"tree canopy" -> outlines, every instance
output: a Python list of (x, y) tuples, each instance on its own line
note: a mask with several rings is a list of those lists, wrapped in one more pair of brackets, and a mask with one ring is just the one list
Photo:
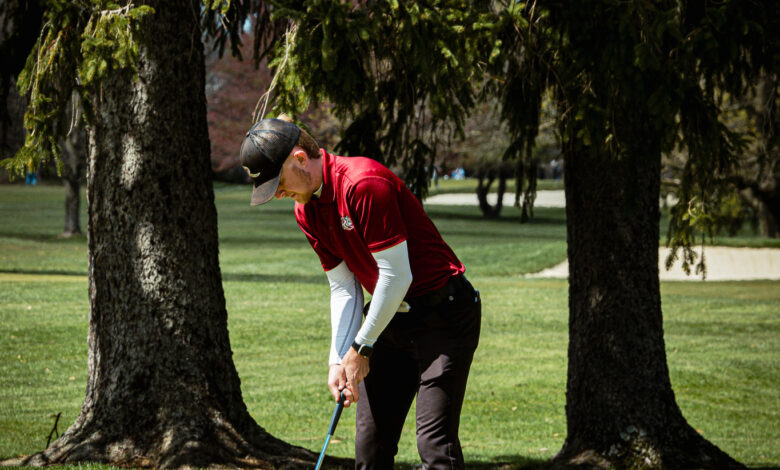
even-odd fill
[(554, 91), (558, 104), (560, 133), (564, 146), (573, 145), (619, 159), (623, 153), (643, 144), (632, 131), (637, 118), (657, 137), (657, 151), (667, 153), (680, 148), (689, 156), (680, 172), (681, 184), (677, 186), (678, 204), (672, 208), (668, 233), (674, 256), (681, 247), (684, 251), (684, 267), (694, 263), (694, 253), (687, 248), (696, 243), (696, 233), (712, 234), (717, 227), (718, 199), (728, 195), (724, 176), (734, 173), (738, 157), (745, 149), (742, 136), (725, 125), (720, 103), (723, 96), (742, 96), (754, 89), (763, 73), (777, 77), (777, 52), (780, 11), (777, 2), (758, 1), (709, 3), (701, 1), (632, 2), (604, 1), (580, 2), (576, 9), (564, 1), (520, 2), (520, 12), (509, 7), (500, 13), (505, 16), (515, 12), (508, 34), (506, 85), (499, 86), (504, 98), (502, 112), (515, 129), (524, 129), (528, 144), (538, 128), (539, 98), (545, 89)]
[[(623, 138), (617, 133), (624, 117), (612, 112), (622, 100), (633, 99), (651, 111), (666, 154), (676, 149), (690, 156), (681, 166), (668, 234), (675, 254), (683, 247), (685, 266), (694, 262), (693, 252), (684, 248), (697, 243), (697, 234), (711, 234), (723, 219), (715, 216), (734, 189), (735, 156), (746, 148), (741, 135), (726, 126), (719, 105), (726, 96), (738, 99), (755, 88), (760, 72), (777, 88), (778, 5), (760, 0), (711, 4), (701, 1), (633, 2), (595, 1), (567, 9), (557, 2), (465, 2), (458, 0), (412, 3), (384, 0), (367, 2), (223, 0), (206, 0), (202, 14), (202, 27), (220, 56), (227, 50), (241, 58), (243, 29), (250, 23), (254, 31), (251, 55), (257, 66), (265, 57), (278, 76), (273, 88), (275, 110), (300, 115), (311, 105), (325, 100), (347, 125), (336, 150), (348, 154), (363, 154), (402, 168), (405, 180), (420, 198), (425, 196), (436, 154), (464, 132), (464, 124), (478, 101), (498, 102), (508, 145), (501, 158), (518, 161), (518, 190), (526, 190), (526, 200), (533, 200), (531, 161), (544, 94), (552, 90), (559, 100), (558, 122), (570, 127), (558, 129), (564, 144), (576, 136), (589, 146), (616, 148)], [(26, 118), (27, 143), (17, 156), (2, 163), (15, 174), (42, 159), (60, 161), (58, 140), (72, 128), (64, 109), (72, 107), (70, 91), (98, 87), (100, 79), (111, 70), (132, 70), (137, 53), (131, 38), (133, 24), (151, 10), (102, 0), (72, 2), (49, 0), (37, 47), (19, 79), (20, 89), (30, 94), (31, 106)], [(608, 36), (592, 21), (603, 11), (619, 12), (617, 36)], [(608, 83), (594, 83), (583, 70), (585, 63), (602, 68)], [(663, 86), (640, 83), (651, 72), (661, 73)], [(570, 116), (575, 101), (589, 104), (581, 114)], [(639, 42), (621, 39), (641, 33)]]
[(425, 195), (436, 151), (454, 136), (462, 133), (464, 121), (475, 102), (477, 91), (483, 76), (482, 69), (490, 51), (485, 51), (493, 28), (488, 1), (471, 2), (456, 0), (429, 2), (404, 2), (381, 0), (372, 2), (288, 1), (275, 2), (274, 16), (290, 18), (295, 24), (294, 40), (288, 48), (281, 41), (273, 51), (271, 65), (277, 69), (281, 79), (275, 89), (277, 109), (299, 114), (313, 102), (328, 100), (337, 116), (352, 122), (343, 134), (338, 150), (346, 154), (370, 156), (388, 165), (402, 166), (406, 181), (420, 198)]
[[(135, 73), (139, 50), (133, 39), (139, 19), (155, 11), (147, 5), (121, 7), (116, 3), (102, 0), (73, 2), (62, 0), (44, 1), (43, 19), (38, 39), (18, 78), (18, 86), (21, 93), (29, 95), (29, 104), (24, 120), (26, 136), (24, 145), (13, 158), (3, 160), (2, 164), (13, 174), (22, 174), (27, 167), (35, 168), (43, 161), (56, 161), (61, 170), (61, 141), (75, 124), (66, 118), (77, 114), (68, 112), (68, 107), (79, 105), (71, 101), (74, 90), (83, 99), (96, 91), (98, 97), (102, 79), (113, 73)], [(82, 106), (86, 112), (83, 117), (90, 119), (89, 106)]]
[[(617, 111), (647, 108), (653, 130), (658, 133), (661, 153), (683, 148), (690, 157), (684, 166), (669, 229), (673, 252), (697, 243), (696, 233), (712, 233), (716, 224), (717, 198), (726, 193), (722, 176), (733, 172), (737, 155), (745, 149), (740, 135), (725, 125), (719, 104), (721, 96), (743, 96), (754, 88), (761, 72), (776, 76), (778, 4), (759, 0), (711, 4), (701, 1), (632, 2), (590, 1), (573, 8), (564, 2), (476, 2), (442, 1), (419, 3), (384, 1), (350, 3), (321, 1), (301, 2), (280, 0), (274, 3), (273, 18), (290, 18), (295, 25), (294, 40), (286, 47), (281, 40), (270, 54), (280, 80), (275, 90), (277, 109), (298, 114), (318, 99), (333, 103), (335, 112), (352, 123), (345, 131), (339, 150), (370, 155), (390, 165), (401, 164), (408, 184), (422, 197), (440, 144), (463, 132), (464, 120), (479, 99), (498, 99), (510, 141), (503, 158), (528, 162), (538, 133), (540, 110), (545, 92), (554, 91), (558, 104), (558, 120), (564, 145), (575, 141), (617, 157), (631, 139), (623, 124), (637, 116)], [(619, 25), (613, 30), (603, 29), (597, 20), (607, 15)], [(684, 250), (685, 266), (693, 262), (693, 252)], [(598, 70), (599, 82), (589, 70)]]

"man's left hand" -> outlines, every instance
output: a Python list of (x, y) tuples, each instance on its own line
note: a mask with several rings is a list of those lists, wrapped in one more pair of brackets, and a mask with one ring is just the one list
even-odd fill
[(356, 403), (359, 398), (359, 384), (369, 374), (369, 359), (358, 354), (354, 348), (350, 348), (342, 359), (341, 364), (344, 368), (347, 381), (346, 386), (352, 394), (351, 401)]

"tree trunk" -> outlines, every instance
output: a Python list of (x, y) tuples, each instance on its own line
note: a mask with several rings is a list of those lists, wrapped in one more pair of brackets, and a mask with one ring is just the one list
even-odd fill
[(72, 168), (68, 160), (74, 157), (66, 154), (68, 150), (63, 153), (65, 157), (63, 176), (63, 182), (65, 189), (65, 217), (64, 230), (60, 237), (67, 238), (82, 234), (80, 227), (80, 205), (79, 166)]
[[(479, 206), (485, 218), (499, 218), (503, 205), (503, 198), (506, 188), (506, 177), (499, 167), (493, 168), (484, 166), (479, 169), (477, 174), (478, 180), (478, 185), (476, 190)], [(491, 186), (496, 177), (498, 178), (497, 201), (495, 205), (491, 205), (487, 199), (488, 194)], [(488, 181), (485, 183), (485, 178)]]
[(776, 238), (780, 237), (780, 197), (778, 197), (778, 191), (773, 192), (756, 190), (753, 186), (744, 185), (740, 193), (744, 202), (751, 206), (756, 213), (761, 237), (766, 238)]
[(760, 80), (753, 103), (745, 106), (752, 118), (756, 120), (756, 133), (758, 152), (757, 164), (748, 166), (746, 170), (736, 182), (744, 201), (754, 209), (758, 220), (761, 236), (765, 238), (780, 238), (780, 143), (777, 138), (780, 133), (780, 112), (778, 91), (780, 87), (777, 76), (765, 73)]
[[(523, 159), (519, 159), (515, 170), (516, 174), (516, 185), (514, 206), (521, 209), (521, 223), (527, 222), (529, 218), (533, 216), (533, 209), (536, 196), (536, 192), (538, 176), (538, 162), (534, 159)], [(523, 200), (520, 203), (521, 195)], [(525, 190), (522, 189), (526, 186)]]
[[(567, 439), (554, 461), (564, 465), (582, 465), (587, 468), (743, 468), (739, 464), (700, 436), (686, 421), (677, 405), (670, 381), (664, 344), (658, 266), (660, 166), (660, 152), (639, 151), (619, 159), (592, 151), (569, 151), (565, 153), (566, 175), (565, 181), (569, 271), (569, 336), (567, 398)], [(637, 149), (658, 147), (651, 144)]]
[(767, 203), (761, 200), (758, 201), (758, 213), (760, 232), (762, 237), (767, 238), (780, 238), (780, 200), (779, 202), (776, 197), (773, 204)]
[[(63, 168), (62, 177), (65, 190), (65, 220), (64, 229), (61, 237), (68, 238), (74, 235), (81, 235), (80, 222), (80, 188), (79, 184), (86, 157), (86, 148), (83, 127), (77, 123), (62, 143), (63, 151)], [(81, 114), (77, 111), (75, 116), (70, 116), (73, 122), (79, 123)], [(78, 99), (78, 95), (74, 92), (73, 100)]]
[(47, 449), (23, 462), (29, 465), (94, 461), (124, 466), (182, 467), (220, 464), (267, 468), (311, 467), (317, 455), (275, 439), (254, 422), (244, 403), (228, 337), (227, 317), (218, 262), (217, 218), (212, 187), (204, 86), (203, 52), (198, 21), (201, 5), (197, 0), (159, 1), (150, 2), (157, 12), (143, 21), (138, 39), (140, 54), (138, 80), (115, 74), (103, 82), (99, 96), (93, 96), (94, 120), (89, 129), (89, 155), (87, 178), (90, 317), (88, 339), (89, 352), (86, 396), (77, 421)]

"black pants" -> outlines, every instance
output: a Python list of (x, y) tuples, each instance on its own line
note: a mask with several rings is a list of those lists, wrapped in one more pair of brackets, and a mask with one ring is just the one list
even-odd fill
[(460, 414), (473, 355), (478, 344), (481, 320), (481, 301), (478, 294), (462, 275), (449, 283), (443, 296), (434, 306), (430, 302), (409, 300), (412, 308), (409, 312), (397, 314), (376, 342), (370, 362), (370, 373), (360, 385), (360, 399), (357, 406), (356, 469), (392, 469), (403, 424), (413, 399), (417, 395), (416, 418), (418, 451), (425, 469), (464, 469), (464, 461), (458, 436)]

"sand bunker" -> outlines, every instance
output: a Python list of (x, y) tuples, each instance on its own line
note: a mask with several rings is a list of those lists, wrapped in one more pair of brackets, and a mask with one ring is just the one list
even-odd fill
[[(712, 246), (704, 248), (705, 262), (707, 269), (706, 281), (741, 280), (780, 280), (780, 249), (768, 248), (737, 248)], [(669, 248), (659, 248), (659, 275), (661, 280), (673, 280), (702, 281), (701, 275), (692, 274), (688, 276), (683, 270), (679, 259), (668, 271), (665, 266), (665, 261), (669, 252)], [(564, 261), (558, 265), (540, 272), (528, 275), (525, 277), (542, 278), (568, 278), (568, 261)], [(700, 254), (700, 248), (694, 250)]]

